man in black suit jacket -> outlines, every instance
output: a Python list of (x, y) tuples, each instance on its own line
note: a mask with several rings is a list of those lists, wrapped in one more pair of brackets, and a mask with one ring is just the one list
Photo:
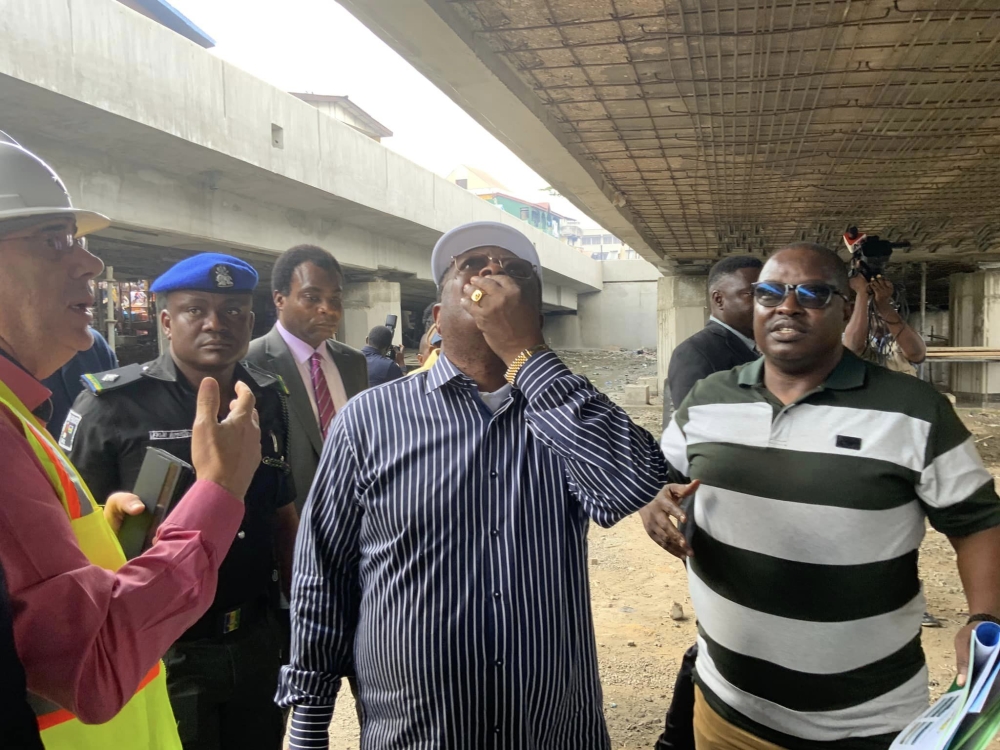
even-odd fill
[(751, 285), (757, 281), (762, 264), (761, 260), (752, 256), (730, 256), (716, 263), (710, 271), (708, 285), (711, 317), (706, 327), (684, 341), (675, 348), (668, 367), (668, 385), (674, 408), (678, 408), (696, 382), (715, 372), (728, 370), (756, 359), (758, 355), (753, 340), (753, 295)]
[[(762, 262), (753, 256), (730, 256), (716, 263), (710, 271), (708, 283), (711, 317), (707, 325), (675, 348), (668, 367), (668, 385), (674, 408), (679, 407), (697, 381), (715, 372), (728, 370), (756, 359), (759, 355), (753, 340), (753, 301), (752, 284), (758, 280)], [(693, 668), (697, 657), (697, 644), (685, 653), (678, 675), (671, 704), (666, 715), (664, 730), (653, 750), (694, 750), (693, 718), (694, 698)], [(647, 519), (645, 512), (640, 512), (645, 525)]]
[[(337, 260), (327, 251), (315, 246), (301, 245), (286, 251), (277, 261), (272, 273), (273, 298), (278, 312), (278, 321), (269, 333), (251, 342), (246, 361), (282, 377), (289, 392), (288, 403), (289, 415), (288, 460), (296, 490), (296, 506), (300, 514), (312, 483), (328, 424), (322, 425), (316, 394), (317, 385), (313, 377), (311, 357), (318, 354), (324, 384), (333, 404), (333, 413), (345, 405), (346, 401), (368, 386), (366, 360), (362, 353), (333, 339), (343, 315), (343, 273)], [(325, 412), (328, 423), (333, 416)]]

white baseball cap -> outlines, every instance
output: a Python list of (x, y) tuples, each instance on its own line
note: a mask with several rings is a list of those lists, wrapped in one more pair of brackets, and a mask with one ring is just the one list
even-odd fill
[(481, 221), (461, 225), (445, 233), (435, 244), (432, 255), (432, 271), (435, 281), (439, 285), (454, 257), (470, 250), (482, 247), (499, 247), (534, 265), (540, 283), (542, 279), (541, 263), (534, 245), (523, 233), (508, 225), (499, 222)]

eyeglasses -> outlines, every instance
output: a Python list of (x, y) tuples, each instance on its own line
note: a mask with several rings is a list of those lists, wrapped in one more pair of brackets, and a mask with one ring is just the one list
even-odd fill
[(755, 301), (762, 306), (771, 308), (779, 306), (786, 298), (789, 293), (794, 293), (797, 302), (801, 307), (809, 309), (823, 309), (829, 305), (834, 296), (841, 296), (846, 302), (848, 298), (834, 286), (823, 283), (785, 284), (777, 282), (764, 281), (752, 284), (753, 292)]
[(492, 262), (496, 263), (506, 275), (518, 280), (528, 280), (536, 274), (537, 267), (529, 262), (518, 257), (496, 257), (488, 253), (463, 256), (453, 256), (452, 261), (458, 274), (468, 277), (476, 276)]
[(0, 242), (19, 240), (24, 240), (33, 241), (37, 239), (44, 241), (47, 246), (54, 251), (60, 254), (67, 254), (77, 247), (87, 251), (87, 241), (85, 237), (75, 237), (72, 233), (68, 233), (60, 231), (50, 231), (35, 234), (13, 237), (0, 237)]

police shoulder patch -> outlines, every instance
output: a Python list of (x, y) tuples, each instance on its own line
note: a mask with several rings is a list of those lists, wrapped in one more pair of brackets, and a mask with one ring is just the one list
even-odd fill
[(75, 438), (82, 415), (70, 409), (60, 432), (58, 443), (63, 450), (68, 452), (72, 449)]
[(289, 395), (289, 391), (282, 377), (276, 373), (266, 370), (251, 363), (244, 361), (241, 364), (257, 385), (262, 388), (273, 387), (285, 395)]
[(82, 383), (93, 393), (99, 395), (131, 384), (142, 379), (143, 369), (139, 364), (131, 364), (116, 369), (94, 374), (84, 374), (81, 378)]

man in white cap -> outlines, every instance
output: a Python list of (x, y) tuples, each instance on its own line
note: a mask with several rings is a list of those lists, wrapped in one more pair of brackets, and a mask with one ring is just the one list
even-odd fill
[[(219, 567), (245, 514), (242, 499), (261, 456), (252, 392), (238, 386), (228, 419), (218, 423), (219, 385), (212, 379), (202, 381), (192, 443), (192, 456), (198, 479), (159, 530), (150, 550), (126, 562), (112, 530), (125, 513), (137, 513), (144, 507), (134, 495), (113, 494), (104, 513), (44, 424), (51, 407), (49, 391), (40, 383), (81, 350), (92, 346), (89, 309), (94, 303), (92, 283), (104, 264), (88, 251), (83, 235), (110, 225), (106, 216), (74, 208), (61, 180), (42, 160), (0, 134), (0, 359), (0, 560), (9, 590), (14, 640), (26, 677), (30, 703), (47, 750), (179, 750), (180, 743), (168, 700), (160, 656), (212, 603)], [(0, 732), (2, 747), (23, 745)]]
[(291, 748), (321, 748), (341, 678), (356, 674), (363, 713), (361, 749), (412, 748), (611, 748), (603, 713), (588, 587), (586, 534), (590, 519), (607, 527), (642, 507), (665, 483), (667, 468), (655, 440), (584, 378), (573, 374), (544, 343), (541, 326), (541, 272), (535, 248), (522, 233), (504, 224), (478, 221), (447, 232), (434, 247), (432, 265), (440, 294), (434, 317), (443, 339), (440, 357), (430, 370), (360, 393), (340, 412), (328, 438), (300, 526), (293, 583), (291, 663), (282, 672), (278, 703), (293, 707)]

